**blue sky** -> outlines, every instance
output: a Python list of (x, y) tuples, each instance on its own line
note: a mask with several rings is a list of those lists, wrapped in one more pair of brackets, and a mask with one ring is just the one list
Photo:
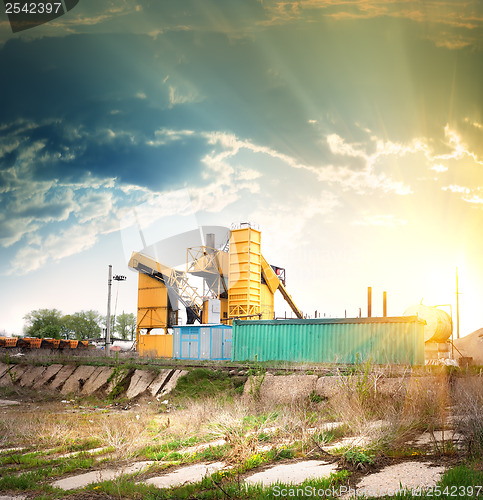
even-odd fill
[[(105, 310), (107, 266), (113, 264), (115, 272), (129, 275), (119, 287), (117, 310), (136, 312), (136, 276), (127, 269), (126, 260), (136, 243), (127, 227), (135, 208), (149, 237), (164, 239), (166, 230), (186, 212), (191, 224), (224, 226), (249, 220), (261, 225), (263, 253), (271, 263), (287, 268), (287, 287), (300, 308), (311, 315), (316, 310), (333, 317), (365, 311), (367, 285), (374, 288), (375, 314), (382, 314), (382, 290), (388, 290), (389, 314), (400, 315), (413, 303), (455, 304), (455, 266), (460, 269), (462, 335), (483, 326), (483, 265), (481, 260), (483, 200), (482, 2), (439, 2), (304, 0), (293, 2), (248, 0), (101, 2), (82, 0), (71, 12), (47, 24), (13, 35), (4, 14), (0, 19), (0, 253), (0, 331), (21, 332), (24, 314), (35, 308), (55, 307), (67, 313), (85, 309)], [(282, 316), (285, 306), (279, 301), (277, 310)]]

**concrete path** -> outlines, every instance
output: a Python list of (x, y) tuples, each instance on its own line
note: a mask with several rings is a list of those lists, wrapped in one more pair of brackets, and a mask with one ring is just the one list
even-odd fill
[(211, 447), (215, 447), (222, 446), (226, 444), (226, 440), (222, 438), (219, 439), (214, 441), (213, 441), (197, 445), (183, 449), (180, 449), (179, 452), (183, 454), (193, 454), (204, 450)]
[(16, 401), (6, 400), (0, 399), (0, 406), (13, 406), (20, 405), (21, 403)]
[(347, 437), (333, 444), (321, 447), (326, 451), (331, 452), (343, 448), (363, 447), (368, 445), (372, 441), (366, 436), (354, 436), (352, 437)]
[(12, 452), (17, 451), (21, 451), (25, 449), (26, 448), (20, 447), (13, 447), (15, 448), (10, 448), (0, 449), (0, 454)]
[(159, 488), (166, 488), (183, 485), (189, 483), (195, 483), (201, 481), (204, 477), (212, 474), (217, 471), (223, 469), (226, 463), (219, 462), (208, 464), (204, 463), (191, 465), (163, 475), (151, 478), (145, 481), (144, 484), (153, 485)]
[(326, 477), (337, 470), (337, 463), (329, 463), (322, 461), (311, 460), (309, 461), (298, 462), (291, 464), (284, 464), (276, 466), (254, 474), (248, 477), (245, 482), (249, 484), (260, 484), (264, 486), (269, 486), (278, 482), (290, 484), (299, 484), (308, 479), (310, 479)]
[(139, 462), (132, 465), (116, 469), (107, 469), (85, 473), (83, 474), (59, 480), (51, 484), (54, 487), (60, 488), (64, 490), (68, 490), (82, 488), (90, 484), (113, 479), (125, 474), (131, 474), (139, 472), (145, 469), (154, 463), (153, 461)]
[(418, 438), (414, 440), (414, 446), (423, 446), (439, 449), (443, 448), (443, 442), (445, 447), (451, 442), (451, 443), (459, 448), (464, 448), (465, 442), (465, 437), (460, 433), (456, 432), (452, 430), (448, 430), (444, 431), (434, 431), (432, 434), (428, 432), (421, 434)]
[(434, 487), (441, 477), (445, 469), (443, 466), (433, 466), (429, 463), (413, 462), (408, 462), (390, 466), (377, 473), (371, 474), (364, 478), (357, 484), (355, 494), (343, 496), (341, 500), (355, 497), (365, 495), (369, 497), (393, 496), (401, 490), (408, 489), (416, 490), (419, 488), (424, 489), (430, 487)]
[(81, 454), (95, 454), (100, 453), (104, 451), (105, 452), (109, 451), (110, 447), (101, 447), (97, 448), (91, 449), (86, 450), (71, 452), (61, 455), (57, 458), (65, 458), (75, 456), (77, 456)]

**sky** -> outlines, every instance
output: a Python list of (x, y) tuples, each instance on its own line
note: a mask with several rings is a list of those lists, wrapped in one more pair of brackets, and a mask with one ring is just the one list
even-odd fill
[[(399, 316), (413, 304), (450, 304), (456, 318), (456, 267), (459, 275), (461, 336), (483, 327), (483, 4), (478, 0), (391, 0), (140, 0), (81, 0), (68, 13), (42, 25), (14, 34), (3, 10), (0, 21), (0, 333), (21, 334), (26, 313), (38, 308), (57, 308), (66, 314), (91, 308), (106, 313), (108, 265), (128, 279), (113, 286), (113, 306), (116, 313), (137, 311), (137, 275), (126, 266), (132, 251), (202, 226), (222, 226), (249, 221), (261, 227), (263, 254), (271, 264), (286, 268), (287, 289), (300, 309), (312, 317), (316, 311), (329, 317), (352, 317), (367, 313), (367, 286), (373, 288), (373, 315), (382, 315), (382, 291), (388, 291), (388, 315)], [(289, 310), (280, 297), (276, 303), (277, 316)], [(178, 265), (185, 265), (186, 251), (180, 247)]]

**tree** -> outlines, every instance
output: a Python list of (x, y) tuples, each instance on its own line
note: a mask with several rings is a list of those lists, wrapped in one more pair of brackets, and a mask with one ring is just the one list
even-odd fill
[(62, 313), (56, 309), (38, 309), (26, 314), (23, 318), (26, 322), (24, 329), (25, 336), (41, 338), (43, 337), (61, 339), (65, 334), (65, 324), (63, 320)]
[(131, 313), (124, 313), (124, 312), (116, 317), (116, 322), (114, 330), (117, 336), (121, 337), (124, 341), (128, 339), (133, 340), (136, 330), (136, 316)]
[(74, 313), (73, 314), (64, 316), (63, 319), (69, 337), (80, 340), (99, 337), (101, 330), (100, 322), (102, 318), (98, 312), (93, 310), (86, 311), (82, 311)]

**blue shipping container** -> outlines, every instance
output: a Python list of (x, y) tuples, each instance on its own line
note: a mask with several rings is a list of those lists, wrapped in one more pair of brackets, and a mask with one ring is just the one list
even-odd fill
[(224, 325), (192, 325), (188, 326), (175, 326), (173, 329), (173, 358), (178, 359), (207, 360), (230, 360), (232, 352), (232, 327)]

